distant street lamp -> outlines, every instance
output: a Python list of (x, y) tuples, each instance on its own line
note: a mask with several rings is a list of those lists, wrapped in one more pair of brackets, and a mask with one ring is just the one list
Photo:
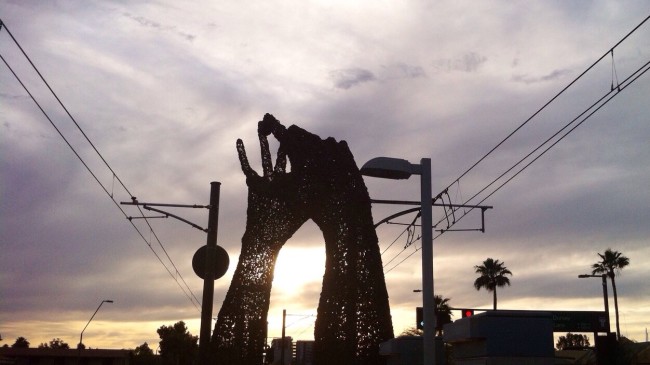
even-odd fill
[(604, 306), (608, 322), (609, 323), (610, 314), (609, 313), (608, 299), (607, 284), (607, 274), (598, 275), (586, 274), (577, 275), (579, 279), (580, 278), (602, 277), (602, 283), (604, 302)]
[(103, 300), (97, 308), (93, 315), (92, 315), (90, 319), (82, 331), (80, 335), (80, 340), (78, 346), (79, 349), (81, 349), (82, 344), (82, 340), (83, 334), (86, 329), (96, 314), (104, 303), (113, 303), (113, 300)]
[(433, 365), (435, 361), (435, 333), (436, 323), (434, 293), (433, 264), (432, 209), (431, 178), (431, 160), (427, 158), (422, 158), (419, 164), (413, 164), (406, 160), (386, 157), (378, 157), (372, 159), (363, 165), (360, 171), (362, 175), (373, 177), (392, 179), (407, 179), (413, 174), (420, 175), (421, 191), (420, 207), (421, 211), (422, 263), (423, 326), (423, 365)]

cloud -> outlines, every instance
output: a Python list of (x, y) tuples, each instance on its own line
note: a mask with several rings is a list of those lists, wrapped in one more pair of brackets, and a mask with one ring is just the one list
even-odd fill
[(375, 75), (370, 71), (365, 69), (359, 68), (351, 68), (347, 69), (335, 70), (330, 72), (330, 77), (334, 80), (335, 87), (346, 90), (358, 85), (364, 83), (376, 80)]
[(549, 74), (537, 77), (525, 75), (514, 75), (512, 78), (513, 81), (522, 83), (526, 84), (530, 84), (544, 82), (559, 80), (566, 78), (568, 76), (574, 74), (573, 70), (567, 69), (562, 69), (560, 70), (555, 70), (550, 73)]
[(486, 56), (473, 52), (468, 52), (464, 54), (453, 58), (443, 58), (434, 60), (432, 63), (433, 68), (438, 72), (451, 72), (455, 71), (467, 73), (477, 72), (481, 66), (488, 60)]
[(125, 11), (122, 15), (127, 18), (132, 20), (141, 25), (145, 27), (167, 32), (170, 32), (188, 41), (192, 42), (197, 36), (183, 31), (178, 30), (176, 26), (166, 25), (154, 20), (148, 18), (144, 16), (135, 15)]
[(398, 63), (391, 65), (382, 67), (388, 78), (404, 78), (411, 79), (415, 78), (426, 77), (426, 73), (423, 67), (415, 65), (411, 65), (404, 63)]
[[(229, 284), (239, 253), (246, 216), (247, 190), (234, 145), (237, 138), (243, 138), (254, 168), (260, 169), (256, 125), (265, 112), (273, 113), (287, 125), (296, 124), (321, 136), (347, 141), (359, 165), (378, 155), (400, 157), (415, 162), (424, 157), (433, 158), (433, 193), (437, 194), (563, 87), (569, 75), (589, 65), (599, 50), (605, 52), (647, 12), (645, 3), (595, 4), (579, 24), (574, 21), (578, 7), (552, 4), (494, 6), (487, 3), (470, 8), (454, 2), (382, 4), (299, 5), (198, 2), (179, 8), (171, 1), (99, 4), (0, 2), (1, 17), (131, 192), (142, 201), (201, 204), (209, 198), (209, 181), (222, 181), (218, 241), (230, 254), (231, 270), (215, 283), (215, 316)], [(197, 335), (199, 314), (174, 279), (181, 276), (198, 296), (203, 282), (192, 273), (191, 256), (206, 240), (202, 232), (171, 219), (150, 219), (151, 228), (139, 219), (140, 236), (60, 139), (6, 69), (0, 65), (0, 172), (2, 232), (0, 271), (0, 331), (7, 339), (25, 335), (33, 344), (67, 336), (72, 344), (101, 298), (116, 300), (99, 314), (96, 334), (86, 333), (93, 346), (135, 347), (145, 341), (157, 342), (155, 328), (183, 319)], [(498, 295), (505, 308), (601, 306), (598, 281), (588, 284), (575, 278), (609, 245), (629, 255), (632, 261), (621, 277), (620, 303), (635, 339), (643, 338), (642, 318), (647, 318), (647, 246), (650, 172), (642, 168), (650, 159), (647, 97), (650, 86), (645, 76), (487, 201), (486, 232), (449, 232), (434, 241), (436, 291), (452, 298), (453, 306), (491, 306), (489, 293), (473, 290), (473, 266), (490, 257), (501, 259), (514, 272), (513, 284)], [(449, 190), (454, 203), (462, 202), (582, 110), (599, 90), (610, 91), (611, 63), (521, 131)], [(86, 144), (34, 77), (27, 74), (28, 65), (2, 29), (0, 33), (0, 52), (11, 62), (91, 166), (119, 202), (131, 200)], [(421, 269), (419, 240), (402, 255), (414, 254), (386, 275), (396, 334), (413, 322)], [(269, 335), (278, 334), (282, 310), (315, 313), (323, 274), (300, 275), (308, 269), (284, 263), (277, 276), (310, 279), (293, 287), (273, 286)], [(616, 52), (618, 78), (650, 57), (645, 26)], [(366, 178), (371, 197), (415, 201), (420, 191), (417, 177), (400, 182)], [(282, 252), (294, 259), (322, 255), (309, 249), (323, 247), (323, 235), (312, 223), (293, 237)], [(382, 252), (400, 233), (404, 226), (382, 225), (378, 230)], [(172, 211), (199, 225), (206, 226), (205, 210)], [(480, 228), (480, 215), (476, 210), (458, 223), (457, 228)], [(404, 247), (403, 236), (381, 257), (385, 264)], [(401, 208), (373, 206), (375, 221), (392, 214)], [(154, 235), (158, 236), (177, 268), (166, 271), (156, 254), (171, 268)], [(134, 207), (121, 207), (131, 216), (139, 214)], [(435, 208), (435, 219), (444, 218), (443, 209)]]

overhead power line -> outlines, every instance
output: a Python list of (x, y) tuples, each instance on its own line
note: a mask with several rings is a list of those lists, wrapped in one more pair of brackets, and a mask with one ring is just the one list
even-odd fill
[[(72, 151), (80, 162), (123, 215), (128, 219), (131, 225), (135, 230), (179, 287), (183, 293), (200, 313), (201, 304), (183, 277), (173, 261), (153, 228), (142, 210), (138, 207), (141, 217), (145, 222), (156, 241), (164, 253), (173, 270), (165, 263), (161, 257), (154, 249), (150, 240), (147, 239), (142, 232), (129, 217), (114, 197), (114, 191), (109, 192), (108, 188), (104, 185), (86, 162), (76, 150), (60, 129), (48, 114), (2, 55), (0, 53), (0, 57), (11, 73), (66, 144)], [(4, 23), (0, 19), (0, 31), (5, 30), (25, 58), (54, 97), (70, 119), (101, 160), (106, 167), (112, 173), (113, 179), (118, 181), (120, 185), (131, 198), (135, 197), (129, 190), (94, 144), (90, 139), (46, 80), (19, 43)]]
[[(591, 117), (625, 89), (650, 70), (650, 61), (639, 68), (615, 88), (607, 93), (578, 116), (568, 123), (551, 137), (538, 146), (530, 153), (516, 163), (478, 192), (463, 204), (467, 204), (525, 161), (535, 153), (541, 150), (537, 155), (494, 189), (486, 196), (475, 204), (480, 205), (511, 181), (540, 158), (547, 152)], [(397, 263), (385, 271), (385, 274), (393, 270), (422, 248), (421, 247), (416, 249)], [(454, 224), (457, 223), (472, 211), (476, 207), (471, 207), (459, 215)], [(404, 252), (407, 246), (383, 266), (386, 267)], [(570, 127), (569, 129), (552, 143), (542, 150), (542, 148), (563, 131)], [(445, 232), (439, 232), (432, 240), (439, 238)], [(462, 208), (451, 208), (456, 211)], [(416, 241), (420, 239), (419, 236)]]
[[(576, 129), (602, 108), (625, 89), (633, 83), (650, 69), (650, 61), (639, 68), (615, 88), (608, 92), (579, 115), (568, 123), (561, 129), (545, 141), (507, 170), (470, 198), (468, 202), (475, 198), (513, 170), (537, 152), (541, 150), (533, 159), (522, 167), (514, 174), (491, 192), (485, 197), (479, 201), (478, 205), (486, 200), (526, 169)], [(569, 129), (542, 151), (541, 149), (568, 128)]]
[[(611, 54), (613, 59), (614, 49), (624, 42), (627, 38), (638, 30), (650, 17), (649, 15), (631, 31), (620, 40), (584, 71), (566, 86), (534, 113), (498, 143), (465, 171), (448, 186), (445, 190), (450, 188), (483, 161), (509, 139), (557, 99), (566, 91), (570, 88), (579, 80), (583, 77), (607, 56)], [(613, 69), (613, 75), (615, 74), (615, 70)]]
[[(460, 188), (460, 180), (480, 164), (510, 138), (543, 111), (579, 80), (610, 54), (612, 58), (612, 82), (611, 89), (582, 112), (543, 142), (468, 199), (463, 201), (462, 205), (467, 205), (473, 200), (486, 191), (526, 161), (531, 160), (491, 191), (475, 205), (480, 205), (511, 181), (550, 150), (619, 94), (649, 70), (650, 61), (646, 63), (628, 76), (623, 82), (619, 82), (618, 75), (614, 65), (614, 50), (650, 19), (649, 15), (631, 31), (620, 40), (584, 71), (547, 102), (531, 116), (523, 122), (476, 162), (466, 170), (446, 188), (442, 191), (445, 192), (456, 183)], [(416, 249), (396, 264), (387, 269), (388, 264), (396, 260), (400, 255), (406, 251), (407, 245), (384, 265), (385, 273), (390, 272), (422, 248)], [(448, 222), (448, 228), (456, 224), (476, 208), (465, 209), (450, 225)], [(452, 207), (450, 213), (454, 214), (461, 209), (460, 207)], [(449, 217), (445, 212), (445, 216), (434, 225), (435, 227)], [(439, 238), (445, 231), (436, 235), (433, 240)], [(421, 239), (419, 237), (413, 241)]]

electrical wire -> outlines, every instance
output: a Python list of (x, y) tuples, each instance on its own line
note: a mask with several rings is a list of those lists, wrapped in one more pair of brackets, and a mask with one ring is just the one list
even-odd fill
[[(512, 176), (496, 188), (488, 195), (480, 201), (477, 205), (485, 201), (536, 161), (552, 148), (586, 121), (615, 97), (623, 90), (629, 86), (650, 69), (650, 61), (639, 68), (616, 88), (606, 94), (595, 103), (555, 134), (552, 136), (554, 137), (572, 124), (578, 119), (584, 115), (586, 116), (578, 123), (577, 123), (565, 133)], [(500, 176), (489, 184), (490, 186), (522, 162), (532, 154), (531, 152)], [(533, 150), (536, 151), (551, 140), (549, 139)], [(468, 200), (468, 202), (485, 190), (485, 188)], [(593, 108), (593, 111), (588, 111)]]
[[(650, 70), (650, 61), (639, 68), (624, 80), (617, 88), (613, 88), (588, 108), (568, 123), (551, 137), (538, 146), (530, 153), (516, 163), (495, 179), (473, 196), (462, 204), (467, 205), (471, 200), (475, 198), (494, 184), (541, 148), (580, 118), (584, 116), (582, 120), (567, 131), (554, 142), (548, 146), (534, 158), (492, 191), (475, 205), (479, 205), (489, 198), (520, 174), (581, 125), (630, 85), (643, 75)], [(393, 270), (422, 248), (420, 247), (403, 259), (389, 269), (385, 270), (385, 274)], [(476, 207), (471, 207), (462, 213), (448, 229), (471, 212)], [(406, 247), (401, 251), (386, 264), (384, 268), (398, 257), (401, 253), (405, 251)], [(445, 232), (441, 232), (431, 239), (434, 241)], [(458, 211), (461, 207), (451, 209)], [(439, 223), (446, 219), (442, 218)]]
[(380, 255), (383, 256), (386, 251), (391, 247), (392, 247), (392, 245), (396, 243), (399, 238), (407, 231), (409, 227), (406, 227), (389, 245), (382, 251)]
[[(460, 180), (483, 161), (506, 141), (522, 128), (600, 62), (611, 53), (612, 59), (612, 86), (610, 91), (603, 96), (541, 144), (470, 198), (461, 205), (466, 205), (534, 154), (582, 117), (585, 115), (584, 119), (571, 128), (532, 160), (476, 204), (481, 204), (522, 172), (594, 114), (627, 87), (648, 71), (648, 62), (639, 68), (621, 83), (618, 82), (618, 76), (614, 64), (614, 49), (624, 42), (628, 37), (639, 29), (650, 17), (649, 15), (631, 31), (620, 40), (596, 61), (533, 114), (510, 133), (488, 152), (450, 184), (443, 192), (457, 184), (460, 190)], [(450, 224), (448, 214), (445, 207), (445, 216), (436, 223), (434, 227), (446, 220), (448, 221), (448, 229), (457, 223), (468, 214), (476, 208), (472, 207), (466, 210)], [(385, 274), (393, 270), (422, 248), (419, 248), (390, 268), (385, 268), (405, 251), (406, 247), (384, 265)], [(454, 215), (461, 207), (451, 208), (451, 214)], [(432, 238), (432, 242), (444, 233), (444, 230)], [(613, 83), (614, 78), (616, 79), (617, 87)]]
[(619, 41), (597, 60), (553, 97), (527, 119), (523, 122), (476, 162), (465, 171), (446, 188), (447, 190), (451, 187), (483, 161), (504, 143), (511, 137), (527, 124), (560, 96), (593, 68), (602, 60), (611, 53), (613, 58), (613, 51), (632, 34), (638, 30), (650, 17), (649, 15), (639, 24)]
[[(129, 217), (105, 186), (101, 182), (97, 176), (64, 135), (26, 86), (8, 63), (1, 53), (0, 58), (23, 88), (45, 117), (72, 151), (77, 158), (109, 197), (124, 216), (128, 218)], [(131, 224), (142, 238), (161, 264), (163, 265), (171, 277), (175, 279), (175, 276), (151, 245), (151, 243), (145, 238), (143, 234), (131, 220), (129, 220)], [(191, 294), (187, 294), (186, 289), (182, 287), (176, 279), (177, 283), (181, 289), (192, 303), (198, 308), (196, 303), (199, 303), (189, 287), (186, 288)], [(190, 296), (190, 295), (194, 297), (194, 301)], [(155, 237), (155, 233), (152, 229), (153, 233)], [(179, 275), (178, 270), (175, 271)], [(187, 285), (184, 280), (183, 281), (187, 287)]]
[[(174, 270), (172, 271), (153, 248), (150, 241), (146, 239), (138, 227), (129, 219), (130, 223), (179, 287), (194, 306), (200, 312), (200, 302), (180, 273), (161, 241), (142, 210), (138, 207), (140, 213)], [(102, 161), (112, 174), (113, 180), (117, 180), (124, 190), (132, 197), (134, 196), (129, 190), (83, 130), (42, 75), (38, 69), (7, 27), (5, 23), (0, 20), (0, 31), (4, 28), (8, 34), (51, 93)], [(0, 58), (42, 113), (90, 174), (112, 201), (124, 216), (128, 219), (128, 216), (114, 197), (113, 187), (111, 193), (104, 185), (72, 145), (43, 108), (2, 55), (0, 53)]]
[(411, 223), (407, 225), (407, 227), (400, 234), (381, 254), (383, 256), (384, 252), (385, 252), (406, 232), (408, 232), (407, 237), (407, 241), (405, 245), (401, 251), (395, 256), (383, 265), (383, 269), (387, 266), (399, 256), (403, 252), (416, 241), (420, 239), (420, 237), (414, 238), (414, 232), (410, 229), (415, 227), (415, 223), (420, 216), (420, 212), (418, 212)]

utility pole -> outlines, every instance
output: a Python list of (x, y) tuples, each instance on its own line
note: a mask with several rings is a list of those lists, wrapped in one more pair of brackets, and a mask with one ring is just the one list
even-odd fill
[(199, 344), (199, 352), (200, 364), (209, 364), (209, 347), (212, 318), (214, 290), (215, 270), (214, 263), (216, 259), (216, 255), (218, 224), (219, 203), (220, 193), (220, 182), (211, 182), (210, 205), (209, 211), (208, 226), (206, 249), (204, 282), (202, 302), (201, 321)]
[[(140, 202), (133, 196), (131, 202), (120, 202), (124, 205), (130, 205), (143, 206), (144, 209), (164, 214), (160, 217), (126, 217), (130, 220), (141, 218), (147, 219), (154, 218), (164, 218), (171, 217), (179, 220), (207, 233), (207, 240), (206, 245), (198, 249), (192, 260), (193, 269), (198, 276), (204, 279), (204, 283), (201, 314), (201, 324), (199, 342), (199, 365), (208, 364), (215, 359), (210, 358), (210, 336), (212, 320), (214, 291), (214, 281), (225, 274), (229, 265), (228, 253), (221, 247), (217, 245), (220, 182), (211, 182), (210, 202), (209, 206), (159, 203), (148, 203)], [(205, 208), (209, 209), (208, 225), (205, 229), (181, 217), (154, 207), (155, 206), (182, 208)]]
[(280, 364), (283, 365), (285, 364), (285, 338), (286, 318), (286, 309), (283, 309), (282, 323), (281, 344), (281, 349)]

